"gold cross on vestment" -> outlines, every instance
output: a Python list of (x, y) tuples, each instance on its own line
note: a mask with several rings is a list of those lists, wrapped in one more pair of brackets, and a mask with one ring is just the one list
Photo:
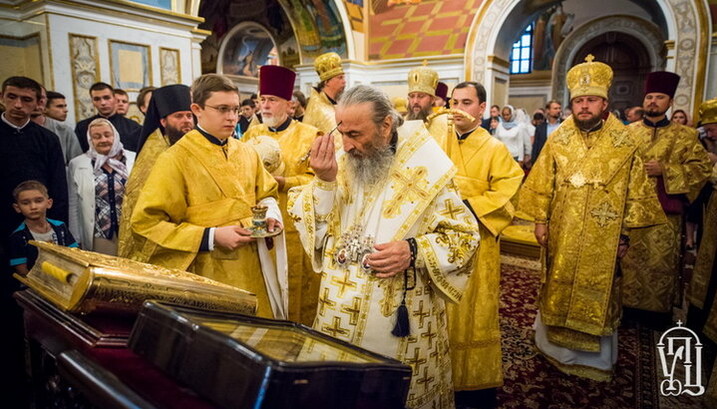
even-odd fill
[(451, 219), (457, 219), (457, 216), (464, 213), (465, 211), (463, 207), (456, 207), (452, 199), (446, 199), (444, 202), (445, 209), (439, 213), (443, 216), (445, 216)]
[(350, 330), (341, 327), (341, 317), (333, 317), (333, 325), (331, 326), (327, 325), (323, 325), (322, 332), (328, 333), (335, 338), (338, 334), (344, 335), (348, 335)]
[(427, 362), (427, 360), (423, 358), (419, 358), (420, 356), (419, 352), (420, 348), (416, 347), (415, 349), (414, 347), (414, 352), (413, 357), (409, 357), (404, 359), (404, 362), (407, 363), (413, 367), (415, 373), (418, 374), (419, 370), (418, 369), (419, 367)]
[(424, 301), (420, 299), (418, 309), (413, 311), (413, 315), (418, 317), (419, 319), (419, 328), (423, 328), (424, 324), (424, 319), (430, 315), (429, 311), (424, 311)]
[(429, 348), (433, 348), (433, 338), (434, 338), (438, 335), (437, 333), (432, 331), (432, 323), (428, 321), (428, 330), (420, 335), (420, 336), (424, 338), (428, 338), (429, 344)]
[(344, 279), (338, 279), (334, 276), (331, 280), (331, 284), (335, 284), (340, 286), (339, 291), (339, 297), (343, 297), (347, 286), (356, 289), (357, 287), (357, 283), (353, 281), (349, 280), (349, 272), (348, 270), (344, 272)]
[(357, 325), (358, 318), (361, 311), (361, 297), (353, 297), (353, 302), (351, 307), (347, 306), (343, 306), (340, 311), (342, 312), (350, 314), (349, 321), (350, 325)]
[(324, 288), (321, 296), (318, 301), (319, 301), (319, 305), (318, 314), (323, 316), (325, 311), (326, 306), (327, 307), (334, 307), (336, 304), (336, 302), (329, 299), (329, 290), (328, 288)]
[(601, 227), (605, 227), (612, 221), (618, 218), (619, 214), (615, 212), (612, 208), (608, 202), (602, 202), (598, 207), (591, 210), (592, 217), (596, 219), (597, 224)]
[(387, 218), (392, 218), (398, 216), (401, 212), (401, 205), (408, 201), (412, 203), (418, 200), (422, 200), (428, 198), (428, 193), (425, 189), (429, 186), (426, 177), (428, 171), (426, 167), (420, 166), (412, 168), (407, 168), (402, 171), (395, 169), (391, 175), (391, 187), (394, 191), (394, 195), (390, 200), (386, 201), (383, 207), (383, 216)]
[(418, 384), (423, 384), (425, 390), (429, 389), (431, 382), (432, 384), (435, 378), (433, 377), (429, 377), (427, 373), (428, 371), (428, 367), (424, 367), (423, 370), (423, 375), (422, 377), (417, 379), (416, 382)]

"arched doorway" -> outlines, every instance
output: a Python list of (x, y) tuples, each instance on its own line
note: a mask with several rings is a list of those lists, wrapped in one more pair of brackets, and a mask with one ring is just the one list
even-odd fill
[(622, 110), (630, 106), (641, 105), (644, 89), (644, 82), (647, 74), (652, 71), (650, 56), (644, 44), (636, 38), (623, 32), (610, 31), (602, 34), (585, 43), (576, 53), (570, 66), (583, 62), (588, 54), (592, 54), (596, 60), (608, 64), (613, 70), (613, 83), (609, 94), (610, 108)]

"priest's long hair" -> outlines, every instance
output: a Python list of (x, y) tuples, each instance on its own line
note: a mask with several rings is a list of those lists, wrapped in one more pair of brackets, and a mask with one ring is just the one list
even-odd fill
[(398, 128), (402, 125), (404, 121), (400, 114), (395, 110), (387, 94), (377, 88), (366, 85), (357, 85), (345, 91), (338, 102), (338, 106), (349, 106), (371, 102), (373, 106), (373, 122), (377, 127), (381, 125), (386, 117), (390, 115), (393, 117), (392, 134), (396, 132)]

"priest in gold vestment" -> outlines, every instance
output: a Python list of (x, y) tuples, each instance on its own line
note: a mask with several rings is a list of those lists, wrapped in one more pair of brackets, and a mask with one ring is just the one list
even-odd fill
[(440, 146), (445, 146), (449, 133), (448, 120), (446, 115), (434, 116), (430, 119), (429, 118), (434, 111), (434, 106), (436, 99), (436, 91), (439, 81), (438, 73), (434, 70), (427, 67), (425, 62), (424, 65), (410, 70), (408, 76), (408, 111), (405, 118), (408, 120), (420, 120), (424, 122), (430, 133), (436, 140)]
[[(334, 52), (330, 52), (317, 57), (314, 63), (314, 68), (319, 76), (320, 82), (316, 88), (312, 88), (302, 122), (315, 127), (324, 134), (331, 132), (336, 127), (335, 112), (335, 106), (337, 101), (344, 90), (346, 85), (345, 74), (342, 67), (340, 56)], [(341, 147), (341, 140), (337, 137), (335, 140), (335, 146), (338, 151)]]
[(256, 293), (258, 304), (257, 316), (286, 318), (286, 297), (287, 285), (285, 259), (281, 260), (283, 236), (274, 239), (278, 263), (270, 256), (265, 239), (252, 237), (252, 207), (258, 204), (267, 207), (267, 229), (270, 233), (276, 228), (281, 228), (281, 214), (276, 201), (277, 183), (265, 169), (256, 152), (246, 144), (232, 137), (240, 111), (238, 90), (231, 80), (220, 75), (206, 74), (194, 81), (192, 88), (192, 111), (198, 119), (197, 127), (160, 155), (142, 189), (131, 218), (131, 229), (147, 239), (139, 252), (139, 259), (149, 263), (185, 270)]
[(140, 235), (133, 233), (130, 227), (130, 219), (140, 193), (158, 156), (177, 141), (194, 127), (194, 118), (190, 109), (191, 101), (190, 89), (187, 85), (175, 84), (158, 88), (154, 91), (149, 103), (140, 135), (140, 140), (137, 151), (137, 158), (127, 181), (122, 208), (122, 215), (120, 223), (118, 255), (125, 258), (139, 257), (138, 249), (143, 247), (145, 239)]
[(279, 203), (285, 223), (289, 277), (289, 319), (309, 326), (313, 324), (318, 300), (318, 288), (320, 277), (313, 273), (310, 260), (303, 250), (294, 224), (287, 216), (287, 193), (289, 189), (308, 183), (314, 175), (309, 166), (309, 152), (318, 132), (315, 127), (292, 119), (288, 114), (296, 74), (287, 68), (267, 65), (260, 68), (260, 106), (263, 123), (248, 129), (242, 140), (251, 145), (253, 140), (262, 135), (267, 135), (277, 140), (280, 146), (284, 172), (273, 177), (278, 181)]
[(317, 177), (290, 199), (290, 212), (300, 233), (305, 251), (311, 256), (315, 270), (322, 275), (318, 313), (314, 328), (340, 339), (399, 360), (411, 366), (413, 371), (406, 408), (454, 408), (454, 403), (445, 309), (446, 302), (458, 302), (472, 270), (471, 263), (478, 244), (478, 228), (474, 218), (460, 199), (452, 179), (457, 170), (419, 121), (408, 121), (399, 127), (402, 121), (385, 94), (368, 86), (360, 85), (348, 90), (341, 99), (337, 108), (338, 130), (343, 136), (344, 151), (334, 155), (332, 135), (323, 135), (312, 146), (311, 163)]
[(620, 260), (623, 276), (623, 305), (631, 309), (625, 311), (626, 318), (632, 316), (639, 321), (662, 330), (672, 326), (672, 306), (677, 295), (684, 211), (689, 198), (695, 199), (711, 171), (707, 154), (698, 139), (697, 130), (668, 120), (665, 113), (671, 107), (674, 94), (680, 79), (679, 75), (670, 72), (660, 71), (649, 74), (646, 81), (643, 107), (645, 115), (643, 120), (630, 124), (629, 128), (638, 145), (637, 153), (643, 161), (647, 174), (655, 183), (659, 199), (669, 223), (643, 228), (632, 229), (629, 233), (631, 241), (630, 251)]
[(614, 116), (603, 117), (608, 107), (607, 95), (613, 77), (611, 68), (605, 64), (596, 62), (590, 54), (584, 63), (575, 66), (568, 73), (566, 79), (570, 90), (572, 115), (551, 135), (520, 192), (518, 211), (520, 216), (535, 221), (535, 236), (544, 249), (544, 279), (539, 298), (539, 310), (536, 319), (536, 346), (551, 363), (564, 372), (599, 380), (610, 380), (617, 357), (617, 329), (620, 317), (620, 279), (616, 272), (616, 262), (629, 248), (628, 229), (664, 223), (665, 217), (656, 196), (654, 184), (648, 180), (641, 158), (636, 154), (637, 142), (624, 125)]
[[(445, 141), (452, 146), (444, 148), (459, 170), (454, 178), (462, 199), (477, 218), (481, 240), (473, 273), (460, 303), (448, 305), (448, 320), (454, 384), (458, 402), (473, 407), (477, 403), (495, 399), (495, 388), (503, 384), (501, 341), (499, 322), (500, 272), (500, 244), (498, 239), (501, 231), (511, 223), (514, 213), (514, 208), (510, 201), (520, 187), (524, 173), (504, 144), (492, 136), (480, 126), (485, 105), (486, 91), (481, 84), (474, 82), (465, 82), (457, 85), (452, 94), (452, 107), (470, 114), (473, 120), (456, 116), (456, 134)], [(485, 390), (480, 393), (470, 391)]]

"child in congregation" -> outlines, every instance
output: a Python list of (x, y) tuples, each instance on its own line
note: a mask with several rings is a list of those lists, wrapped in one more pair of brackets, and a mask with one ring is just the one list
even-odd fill
[(13, 191), (14, 202), (13, 206), (16, 212), (20, 213), (24, 216), (25, 220), (10, 236), (9, 256), (11, 265), (18, 274), (26, 275), (33, 266), (38, 256), (37, 248), (27, 242), (32, 240), (49, 242), (69, 247), (79, 247), (77, 243), (64, 222), (46, 218), (47, 209), (52, 208), (52, 199), (49, 197), (47, 187), (37, 180), (28, 180), (19, 184)]

